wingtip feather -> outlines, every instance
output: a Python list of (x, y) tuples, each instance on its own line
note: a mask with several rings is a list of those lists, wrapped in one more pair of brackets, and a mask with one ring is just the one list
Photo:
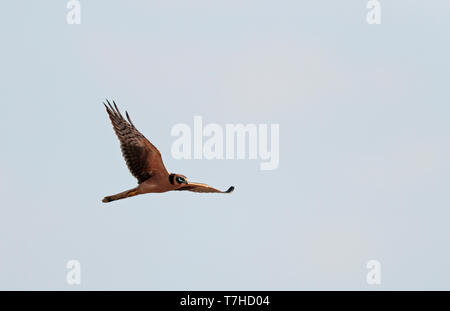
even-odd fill
[(111, 104), (107, 98), (106, 101), (109, 107), (109, 111), (112, 113), (115, 113), (113, 108)]
[(234, 191), (235, 187), (234, 186), (232, 186), (230, 187), (229, 188), (226, 192), (225, 190), (225, 193), (232, 193)]
[(135, 127), (132, 121), (131, 120), (131, 119), (127, 111), (124, 112), (126, 112), (126, 116), (130, 124), (134, 127)]

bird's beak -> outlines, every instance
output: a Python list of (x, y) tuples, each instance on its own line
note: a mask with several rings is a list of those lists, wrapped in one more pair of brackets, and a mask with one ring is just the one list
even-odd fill
[(188, 182), (186, 181), (182, 182), (187, 185), (188, 185)]

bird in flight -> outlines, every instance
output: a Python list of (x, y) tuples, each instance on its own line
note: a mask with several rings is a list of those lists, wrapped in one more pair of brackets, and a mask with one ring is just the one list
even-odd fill
[(165, 167), (159, 150), (142, 134), (136, 129), (129, 116), (127, 111), (126, 116), (127, 120), (123, 117), (113, 100), (113, 105), (106, 99), (108, 105), (104, 104), (113, 126), (114, 130), (118, 137), (120, 144), (123, 156), (131, 173), (138, 181), (138, 186), (132, 189), (113, 195), (104, 197), (103, 202), (105, 203), (147, 193), (161, 193), (174, 190), (184, 191), (182, 190), (205, 193), (230, 193), (234, 191), (234, 186), (229, 187), (227, 191), (221, 191), (206, 184), (189, 182), (185, 176), (180, 174), (169, 173)]

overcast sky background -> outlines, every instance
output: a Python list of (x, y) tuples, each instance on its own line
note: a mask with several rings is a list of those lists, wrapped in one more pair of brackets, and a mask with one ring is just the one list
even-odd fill
[[(81, 25), (66, 24), (66, 1), (19, 1), (5, 1), (0, 12), (1, 151), (0, 156), (0, 289), (64, 290), (91, 289), (199, 290), (420, 289), (450, 289), (450, 209), (449, 190), (450, 88), (450, 2), (446, 0), (421, 1), (415, 0), (382, 1), (382, 25), (366, 24), (366, 0), (336, 1), (81, 1)], [(177, 122), (192, 125), (194, 115), (202, 115), (204, 123), (280, 123), (280, 165), (276, 171), (260, 171), (259, 160), (176, 160), (171, 157), (171, 129)], [(161, 150), (167, 169), (221, 188), (236, 185), (233, 195), (207, 195), (185, 192), (142, 196), (105, 205), (100, 202), (103, 197), (134, 187), (135, 181), (127, 169), (101, 100), (107, 97), (115, 100), (123, 111), (128, 109), (136, 126)], [(373, 258), (381, 262), (382, 285), (370, 287), (366, 282), (366, 263)], [(81, 286), (69, 286), (66, 282), (66, 263), (73, 258), (81, 262)]]

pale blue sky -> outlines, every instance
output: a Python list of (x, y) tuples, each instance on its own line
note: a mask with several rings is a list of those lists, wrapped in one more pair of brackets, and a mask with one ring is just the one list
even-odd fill
[[(82, 1), (82, 25), (66, 24), (66, 1), (17, 1), (4, 2), (0, 15), (1, 151), (0, 156), (0, 289), (57, 289), (240, 290), (363, 289), (450, 289), (449, 252), (450, 121), (449, 58), (450, 1), (382, 1), (382, 25), (366, 25), (366, 0), (326, 1)], [(233, 183), (237, 190), (230, 196), (177, 193), (142, 196), (104, 206), (100, 199), (136, 185), (120, 154), (119, 146), (101, 102), (105, 97), (115, 99), (123, 111), (128, 109), (135, 124), (161, 151), (168, 169), (224, 189)], [(194, 115), (201, 115), (205, 123), (280, 123), (280, 165), (277, 171), (259, 171), (259, 160), (175, 160), (170, 156), (171, 129), (176, 123), (192, 124)], [(81, 261), (82, 284), (76, 287), (66, 285), (66, 261), (73, 259)], [(366, 285), (366, 263), (373, 258), (382, 264), (382, 285)]]

